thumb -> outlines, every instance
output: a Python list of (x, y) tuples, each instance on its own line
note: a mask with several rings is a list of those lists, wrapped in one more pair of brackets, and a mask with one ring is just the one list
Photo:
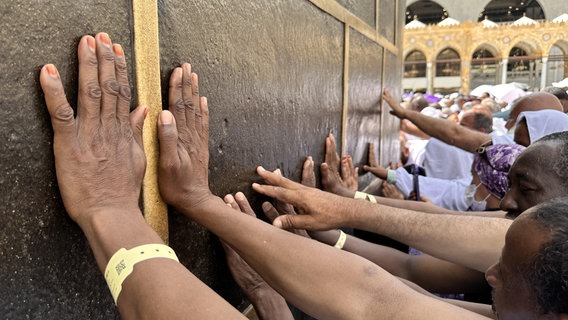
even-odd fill
[(371, 170), (371, 167), (367, 166), (369, 165), (364, 165), (363, 168), (363, 170), (367, 171)]
[(139, 106), (129, 114), (131, 129), (135, 140), (139, 146), (143, 148), (143, 131), (144, 121), (148, 112), (147, 106)]
[(276, 218), (273, 222), (273, 226), (278, 228), (287, 230), (292, 229), (312, 229), (308, 227), (310, 224), (308, 220), (312, 217), (304, 215), (295, 215), (287, 214), (285, 215), (281, 215)]
[(176, 163), (179, 161), (179, 158), (177, 150), (178, 136), (178, 132), (175, 124), (175, 120), (171, 112), (166, 110), (161, 112), (160, 112), (158, 120), (158, 134), (160, 153), (160, 166)]

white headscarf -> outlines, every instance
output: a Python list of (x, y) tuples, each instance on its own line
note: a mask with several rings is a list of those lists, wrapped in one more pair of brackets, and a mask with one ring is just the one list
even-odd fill
[(540, 110), (538, 111), (529, 111), (521, 112), (518, 117), (516, 123), (517, 124), (524, 119), (526, 119), (527, 126), (531, 143), (532, 143), (546, 135), (558, 132), (568, 131), (568, 115), (560, 111), (554, 110)]

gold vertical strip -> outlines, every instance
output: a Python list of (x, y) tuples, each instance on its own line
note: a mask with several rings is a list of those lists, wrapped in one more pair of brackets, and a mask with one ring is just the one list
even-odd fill
[(375, 14), (375, 32), (379, 33), (379, 28), (380, 22), (379, 20), (380, 14), (379, 10), (380, 12), (379, 4), (380, 6), (380, 0), (376, 0), (375, 3), (375, 9), (376, 7)]
[(345, 155), (345, 146), (347, 125), (348, 105), (348, 89), (349, 67), (349, 54), (350, 32), (350, 27), (348, 24), (344, 24), (344, 49), (343, 88), (342, 121), (341, 151), (341, 156)]
[[(381, 126), (380, 131), (379, 142), (377, 146), (378, 149), (377, 156), (379, 160), (379, 163), (386, 163), (384, 158), (383, 160), (382, 155), (384, 148), (385, 126), (386, 118), (384, 110), (385, 110), (385, 105), (384, 99), (382, 99), (383, 90), (385, 89), (386, 68), (385, 67), (387, 60), (387, 53), (383, 52), (382, 66), (381, 85), (381, 89), (380, 96), (381, 94), (380, 103), (380, 118)], [(374, 150), (371, 151), (374, 153)], [(401, 153), (396, 153), (399, 154)]]
[(168, 224), (167, 207), (160, 196), (158, 186), (158, 166), (159, 154), (157, 136), (157, 119), (162, 106), (160, 80), (160, 71), (157, 0), (132, 0), (134, 31), (134, 59), (138, 105), (147, 105), (148, 111), (143, 132), (144, 138), (144, 148), (147, 160), (147, 168), (143, 183), (143, 189), (142, 193), (145, 218), (147, 222), (167, 244), (168, 240)]

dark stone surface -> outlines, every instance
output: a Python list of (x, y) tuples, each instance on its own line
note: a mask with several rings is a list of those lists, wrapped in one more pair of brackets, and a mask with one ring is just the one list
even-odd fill
[[(233, 0), (220, 2), (215, 6), (205, 3), (182, 1), (165, 1), (160, 3), (161, 64), (163, 77), (162, 86), (165, 94), (169, 72), (182, 61), (189, 61), (200, 77), (200, 91), (208, 97), (210, 112), (210, 181), (213, 192), (219, 196), (240, 191), (248, 195), (258, 213), (262, 199), (250, 192), (251, 183), (258, 179), (254, 171), (257, 165), (262, 165), (268, 169), (280, 168), (285, 176), (299, 181), (303, 160), (310, 154), (318, 164), (323, 160), (324, 140), (329, 131), (341, 137), (343, 52), (343, 25), (305, 1), (272, 2), (268, 1), (245, 2)], [(226, 275), (222, 250), (209, 234), (188, 222), (186, 218), (172, 214), (170, 228), (171, 244), (183, 261), (202, 280), (216, 290), (225, 291), (226, 281), (220, 274)], [(223, 295), (234, 305), (239, 297)]]
[[(355, 31), (351, 31), (349, 89), (349, 132), (341, 132), (344, 34), (343, 24), (305, 0), (272, 1), (266, 0), (249, 2), (234, 0), (200, 1), (196, 0), (160, 0), (158, 4), (160, 22), (162, 91), (167, 93), (167, 80), (172, 69), (185, 61), (191, 62), (199, 75), (201, 92), (208, 97), (211, 116), (211, 155), (210, 178), (213, 192), (218, 195), (239, 191), (246, 192), (258, 213), (263, 199), (250, 191), (250, 184), (258, 179), (253, 170), (259, 164), (269, 169), (280, 168), (285, 176), (299, 181), (303, 160), (310, 154), (318, 165), (324, 157), (324, 137), (332, 131), (339, 142), (345, 133), (348, 151), (356, 156), (357, 165), (366, 160), (366, 142), (379, 140), (381, 126), (378, 94), (382, 79), (383, 49)], [(44, 63), (54, 63), (58, 67), (72, 106), (76, 101), (77, 63), (76, 47), (81, 35), (107, 31), (114, 41), (123, 45), (130, 68), (131, 85), (134, 83), (132, 41), (131, 0), (100, 0), (95, 2), (80, 0), (40, 1), (4, 0), (0, 6), (3, 24), (0, 33), (3, 45), (0, 49), (0, 148), (0, 198), (0, 319), (113, 319), (118, 317), (110, 295), (81, 230), (68, 217), (61, 202), (55, 175), (52, 145), (52, 131), (38, 80), (39, 70)], [(184, 217), (172, 212), (170, 216), (170, 242), (183, 263), (201, 279), (234, 305), (241, 308), (245, 303), (226, 268), (223, 252), (216, 238)], [(369, 24), (374, 24), (374, 1), (340, 1)], [(400, 69), (400, 58), (386, 55), (386, 59), (398, 63), (388, 68)], [(389, 80), (398, 89), (400, 76)]]
[(362, 20), (374, 29), (375, 29), (376, 19), (376, 0), (337, 0), (338, 3)]
[(395, 18), (397, 14), (396, 9), (396, 2), (401, 0), (379, 0), (378, 13), (378, 27), (379, 33), (388, 40), (393, 43), (395, 42), (396, 26), (396, 20)]
[(2, 20), (0, 58), (0, 148), (0, 201), (0, 319), (111, 319), (117, 316), (109, 291), (95, 263), (90, 249), (80, 229), (67, 216), (61, 203), (55, 175), (52, 145), (52, 129), (39, 85), (38, 77), (41, 66), (46, 63), (54, 63), (58, 67), (71, 103), (75, 105), (76, 96), (77, 64), (76, 47), (81, 35), (107, 31), (115, 41), (123, 44), (128, 58), (132, 57), (130, 41), (130, 1), (97, 1), (96, 5), (89, 1), (29, 1), (3, 0), (0, 6)]
[[(350, 29), (348, 100), (348, 108), (345, 149), (347, 154), (352, 156), (354, 165), (360, 167), (367, 163), (368, 143), (373, 142), (378, 145), (381, 132), (380, 97), (382, 81), (382, 62), (384, 49), (355, 30)], [(363, 188), (365, 181), (361, 181), (364, 184), (359, 186)]]

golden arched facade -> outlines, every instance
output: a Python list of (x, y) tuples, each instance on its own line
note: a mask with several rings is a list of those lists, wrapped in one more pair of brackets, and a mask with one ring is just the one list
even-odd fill
[[(484, 27), (483, 23), (465, 22), (458, 25), (448, 26), (429, 25), (422, 28), (412, 29), (406, 29), (404, 33), (404, 57), (413, 50), (419, 50), (426, 56), (427, 64), (431, 66), (436, 64), (437, 55), (446, 48), (451, 48), (459, 54), (461, 61), (461, 74), (457, 88), (461, 92), (466, 94), (470, 92), (472, 55), (481, 48), (488, 50), (498, 62), (495, 84), (507, 82), (508, 74), (506, 66), (509, 61), (509, 54), (514, 47), (520, 48), (526, 52), (531, 65), (526, 67), (531, 73), (532, 84), (528, 85), (534, 90), (538, 90), (547, 84), (547, 67), (548, 57), (553, 47), (557, 47), (564, 57), (555, 57), (564, 61), (568, 60), (568, 22), (556, 22), (542, 21), (532, 25), (524, 25), (502, 24), (492, 27)], [(429, 72), (426, 77), (424, 90), (430, 92), (436, 92), (437, 87), (434, 73)], [(568, 66), (564, 70), (562, 76), (568, 78)]]

